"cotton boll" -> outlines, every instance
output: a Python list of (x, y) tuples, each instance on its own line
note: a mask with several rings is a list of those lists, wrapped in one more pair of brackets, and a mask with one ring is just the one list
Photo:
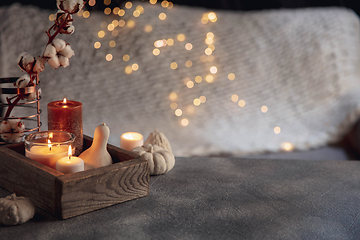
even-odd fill
[(18, 79), (14, 85), (15, 86), (18, 88), (24, 88), (29, 84), (30, 80), (30, 76), (27, 74), (24, 75)]
[(19, 120), (18, 120), (16, 124), (12, 129), (13, 132), (17, 133), (24, 132), (25, 128), (25, 124)]
[(59, 59), (57, 55), (54, 56), (48, 59), (48, 62), (51, 67), (55, 69), (59, 68), (60, 66), (60, 64)]
[[(32, 101), (36, 99), (36, 92), (32, 92), (34, 93), (30, 93), (26, 98), (27, 101)], [(39, 96), (41, 95), (41, 89), (38, 90)]]
[(35, 73), (39, 73), (43, 71), (44, 71), (46, 60), (45, 58), (39, 56), (35, 58), (35, 64), (33, 68), (33, 72)]
[(9, 121), (2, 121), (0, 124), (0, 133), (4, 133), (11, 132), (11, 125)]
[(57, 0), (57, 5), (58, 9), (60, 9), (66, 12), (71, 13), (76, 13), (81, 10), (84, 6), (84, 1), (82, 0)]
[(61, 51), (58, 53), (70, 59), (73, 55), (75, 55), (74, 51), (72, 50), (70, 45), (68, 45), (70, 44), (66, 45), (66, 47)]
[(23, 70), (27, 72), (30, 72), (32, 70), (35, 59), (33, 56), (26, 52), (24, 52), (19, 55), (17, 60), (19, 67)]
[(64, 40), (57, 38), (52, 41), (52, 45), (55, 47), (56, 51), (56, 52), (60, 52), (62, 50), (66, 47), (66, 42)]
[(9, 142), (9, 140), (10, 140), (13, 133), (3, 133), (1, 134), (0, 135), (1, 139), (2, 139), (7, 142)]
[(75, 27), (73, 25), (69, 25), (65, 27), (64, 26), (62, 33), (69, 34), (73, 34), (75, 30)]
[(10, 137), (7, 141), (7, 142), (12, 143), (18, 143), (22, 142), (24, 135), (24, 133), (12, 133)]
[[(15, 129), (18, 125), (18, 123), (21, 121), (18, 119), (8, 119), (7, 121), (10, 123), (11, 127), (11, 129)], [(14, 118), (14, 116), (11, 117)]]
[(69, 66), (69, 58), (66, 57), (62, 55), (59, 55), (59, 61), (61, 66), (65, 68), (68, 66)]
[(48, 44), (45, 49), (44, 56), (44, 57), (48, 57), (50, 58), (56, 55), (57, 52), (55, 47), (51, 44)]

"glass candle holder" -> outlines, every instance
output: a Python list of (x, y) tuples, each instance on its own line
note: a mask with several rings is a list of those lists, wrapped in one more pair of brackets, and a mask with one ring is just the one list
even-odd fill
[(54, 169), (56, 169), (56, 162), (61, 158), (68, 156), (68, 148), (70, 144), (74, 152), (75, 149), (74, 145), (75, 135), (71, 133), (62, 131), (43, 131), (30, 134), (25, 137), (25, 155), (29, 158)]

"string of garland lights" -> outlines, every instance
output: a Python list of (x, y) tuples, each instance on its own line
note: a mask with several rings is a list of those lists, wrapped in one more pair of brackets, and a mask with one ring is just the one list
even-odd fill
[[(146, 11), (147, 4), (143, 4), (140, 2), (127, 2), (121, 6), (112, 7), (111, 0), (102, 0), (101, 3), (105, 5), (104, 14), (115, 17), (111, 22), (100, 22), (101, 29), (97, 34), (98, 40), (94, 42), (93, 48), (100, 49), (106, 44), (111, 48), (116, 47), (117, 43), (113, 40), (106, 42), (103, 41), (105, 35), (110, 33), (114, 37), (119, 34), (119, 28), (128, 28), (143, 27), (144, 33), (151, 33), (154, 27), (149, 24), (142, 26), (137, 26), (136, 19), (141, 17)], [(175, 70), (180, 67), (191, 68), (199, 62), (208, 68), (208, 73), (204, 75), (189, 76), (183, 79), (184, 85), (190, 90), (201, 84), (211, 84), (219, 80), (236, 81), (236, 74), (233, 72), (229, 72), (226, 79), (217, 79), (217, 73), (221, 70), (214, 64), (216, 55), (216, 34), (210, 31), (206, 33), (203, 43), (203, 54), (199, 56), (199, 59), (190, 59), (182, 63), (174, 61), (167, 63), (170, 69)], [(196, 114), (196, 109), (207, 103), (207, 98), (204, 94), (193, 99), (193, 101), (186, 106), (180, 106), (179, 101), (179, 95), (176, 91), (169, 93), (168, 98), (170, 102), (169, 106), (175, 116), (179, 118), (179, 124), (184, 127), (190, 124), (190, 116)], [(166, 48), (170, 48), (178, 44), (183, 45), (183, 51), (192, 51), (196, 46), (192, 43), (188, 41), (184, 33), (179, 32), (177, 35), (166, 39), (159, 39), (151, 43), (154, 47), (151, 53), (154, 57), (158, 57)], [(158, 2), (155, 0), (149, 0), (150, 5), (160, 4), (163, 10), (157, 17), (159, 21), (171, 21), (166, 13), (176, 7), (172, 2), (165, 0)], [(131, 54), (124, 54), (121, 60), (125, 63), (129, 63), (124, 65), (124, 73), (130, 75), (137, 71), (141, 70), (141, 66), (133, 60)], [(218, 20), (217, 15), (214, 11), (209, 11), (199, 16), (199, 22), (204, 25), (211, 24), (215, 24)], [(245, 108), (248, 103), (238, 95), (234, 93), (227, 97), (232, 102), (238, 105), (239, 108)], [(285, 151), (292, 151), (294, 148), (293, 144), (284, 141), (280, 147)], [(76, 14), (84, 18), (89, 18), (91, 14), (90, 11), (82, 10)], [(104, 57), (105, 61), (109, 61), (117, 60), (112, 53), (107, 53)], [(272, 130), (275, 135), (281, 134), (281, 128), (278, 126), (274, 126)], [(264, 105), (258, 110), (265, 114), (270, 111), (268, 106)], [(96, 6), (98, 0), (89, 0), (88, 5), (92, 7)], [(131, 14), (133, 18), (127, 20), (121, 19), (127, 14)], [(55, 16), (51, 14), (48, 20), (53, 21)]]

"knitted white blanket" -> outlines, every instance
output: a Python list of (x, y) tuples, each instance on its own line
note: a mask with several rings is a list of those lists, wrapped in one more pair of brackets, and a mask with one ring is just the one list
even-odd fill
[[(210, 10), (176, 6), (171, 9), (165, 9), (160, 6), (134, 2), (132, 8), (122, 17), (92, 12), (89, 18), (76, 17), (74, 23), (76, 30), (72, 36), (59, 36), (70, 43), (75, 52), (68, 68), (53, 70), (48, 64), (41, 76), (42, 98), (41, 102), (43, 130), (47, 130), (47, 117), (46, 106), (48, 102), (65, 98), (83, 102), (84, 134), (92, 135), (97, 124), (105, 122), (109, 125), (111, 132), (110, 142), (118, 146), (120, 134), (129, 131), (138, 131), (146, 137), (157, 128), (169, 138), (176, 156), (201, 155), (228, 153), (239, 155), (294, 148), (302, 150), (316, 147), (339, 140), (352, 124), (360, 117), (360, 74), (359, 19), (352, 11), (336, 8), (266, 11), (245, 13), (241, 12), (216, 11), (217, 22), (201, 23), (202, 16)], [(36, 56), (41, 54), (47, 41), (45, 32), (51, 25), (47, 18), (51, 12), (31, 7), (14, 6), (0, 9), (0, 77), (18, 76), (22, 75), (16, 64), (17, 55), (25, 50)], [(107, 29), (108, 23), (121, 18), (128, 24), (133, 20), (134, 26), (115, 27), (118, 35)], [(156, 40), (174, 38), (174, 43), (159, 48), (160, 53), (157, 57), (153, 53)], [(211, 57), (206, 57), (205, 50), (211, 42), (205, 43), (208, 31), (214, 33)], [(145, 12), (136, 18), (132, 14), (136, 6), (142, 4)], [(125, 67), (138, 63), (139, 69), (129, 74), (125, 74)], [(180, 42), (177, 38), (178, 34), (185, 34), (185, 40)], [(143, 31), (146, 25), (152, 25), (152, 32)], [(158, 16), (162, 12), (166, 14), (166, 20), (160, 20)], [(100, 39), (97, 33), (102, 30), (106, 36)], [(95, 41), (102, 43), (99, 49), (94, 48)], [(125, 53), (131, 57), (129, 61), (122, 60)], [(112, 55), (112, 61), (106, 61), (107, 53)], [(210, 72), (211, 66), (216, 66), (215, 75)], [(174, 62), (178, 63), (175, 70), (169, 66)], [(177, 93), (177, 98), (169, 98), (172, 92)], [(113, 39), (117, 46), (108, 46)]]

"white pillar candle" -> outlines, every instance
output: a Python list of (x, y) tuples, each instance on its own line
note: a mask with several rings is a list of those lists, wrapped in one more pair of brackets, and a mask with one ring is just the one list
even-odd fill
[(68, 149), (68, 145), (56, 145), (56, 143), (53, 143), (49, 142), (49, 144), (44, 146), (34, 146), (30, 148), (30, 150), (26, 149), (25, 156), (31, 159), (48, 166), (55, 169), (56, 163), (60, 158), (67, 156)]
[(84, 171), (84, 162), (81, 158), (72, 156), (72, 151), (70, 145), (68, 151), (68, 156), (64, 157), (60, 159), (56, 162), (56, 170), (65, 174), (69, 173), (73, 173), (81, 171)]
[(125, 150), (130, 151), (136, 147), (141, 146), (143, 145), (144, 141), (143, 142), (143, 137), (140, 133), (134, 132), (129, 132), (122, 134), (120, 138), (120, 147)]

